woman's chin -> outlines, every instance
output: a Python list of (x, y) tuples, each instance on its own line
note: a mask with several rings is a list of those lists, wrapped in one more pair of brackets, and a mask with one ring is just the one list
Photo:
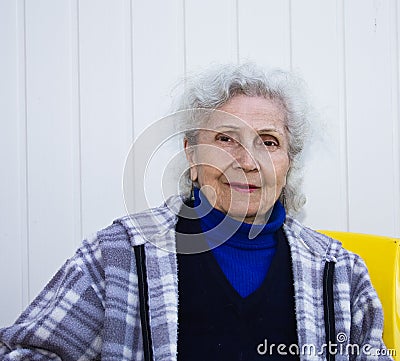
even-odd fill
[(266, 215), (267, 212), (263, 212), (258, 210), (258, 208), (254, 210), (249, 210), (245, 213), (244, 213), (242, 208), (240, 211), (236, 211), (232, 209), (227, 212), (227, 215), (232, 218), (239, 221), (246, 223), (263, 224), (265, 223)]

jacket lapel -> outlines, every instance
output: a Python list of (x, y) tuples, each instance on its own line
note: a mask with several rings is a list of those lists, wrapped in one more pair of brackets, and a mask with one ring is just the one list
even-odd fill
[(161, 360), (176, 361), (177, 351), (178, 294), (177, 265), (175, 234), (176, 215), (182, 204), (181, 198), (174, 197), (167, 200), (166, 205), (162, 207), (149, 210), (146, 216), (139, 215), (131, 217), (131, 221), (135, 226), (130, 228), (136, 233), (131, 235), (132, 246), (145, 243), (145, 254), (148, 290), (148, 297), (150, 332), (152, 341), (154, 360)]
[(284, 229), (291, 251), (295, 293), (295, 302), (300, 360), (320, 360), (322, 355), (318, 352), (325, 351), (322, 345), (325, 341), (325, 328), (323, 306), (323, 274), (325, 263), (328, 258), (326, 255), (328, 247), (326, 240), (316, 247), (314, 243), (312, 249), (307, 243), (312, 235), (306, 234), (306, 230), (300, 224), (288, 217), (287, 221), (285, 222)]

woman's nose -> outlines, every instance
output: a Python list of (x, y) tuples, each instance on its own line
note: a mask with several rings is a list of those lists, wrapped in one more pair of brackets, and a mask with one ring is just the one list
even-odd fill
[(240, 146), (238, 150), (235, 158), (236, 162), (235, 161), (236, 166), (247, 172), (248, 172), (260, 169), (259, 168), (258, 164), (252, 152), (243, 146)]

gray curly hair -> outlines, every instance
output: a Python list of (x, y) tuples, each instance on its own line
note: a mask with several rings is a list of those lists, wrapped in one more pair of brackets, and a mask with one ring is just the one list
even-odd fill
[[(205, 109), (217, 109), (237, 95), (244, 95), (252, 97), (259, 96), (278, 101), (283, 106), (285, 113), (285, 124), (288, 134), (290, 167), (287, 176), (286, 184), (279, 198), (289, 214), (298, 214), (305, 203), (306, 198), (302, 191), (304, 156), (305, 147), (308, 143), (310, 132), (311, 108), (307, 101), (304, 81), (292, 73), (278, 69), (265, 70), (253, 63), (231, 64), (214, 66), (203, 72), (198, 73), (185, 79), (185, 88), (174, 107), (174, 111)], [(196, 133), (192, 129), (200, 126), (198, 117), (185, 117), (185, 123), (181, 125), (184, 135), (190, 145), (196, 142)], [(192, 184), (188, 168), (180, 181), (180, 190), (183, 195), (188, 195)]]

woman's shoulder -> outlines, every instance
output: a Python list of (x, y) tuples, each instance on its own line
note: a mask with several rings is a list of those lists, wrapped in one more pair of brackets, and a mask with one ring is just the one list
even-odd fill
[(131, 247), (140, 245), (164, 235), (174, 229), (178, 218), (178, 214), (183, 203), (183, 197), (176, 195), (168, 198), (164, 203), (157, 207), (150, 208), (134, 213), (123, 216), (116, 219), (107, 227), (96, 232), (92, 240), (99, 243), (104, 248), (110, 246), (114, 247), (118, 242), (127, 244)]
[(294, 257), (298, 266), (308, 269), (314, 269), (319, 262), (334, 262), (336, 278), (343, 284), (347, 284), (352, 294), (356, 294), (361, 291), (371, 293), (375, 298), (375, 292), (371, 286), (370, 279), (367, 267), (363, 259), (357, 254), (343, 247), (340, 241), (303, 225), (301, 222), (288, 216), (284, 225), (284, 230), (291, 248), (292, 258)]
[(284, 229), (290, 244), (290, 241), (298, 246), (299, 241), (304, 246), (311, 252), (320, 256), (328, 261), (333, 261), (336, 263), (346, 262), (344, 263), (358, 263), (363, 261), (360, 256), (343, 247), (342, 243), (338, 240), (304, 225), (298, 220), (287, 215), (284, 225)]

